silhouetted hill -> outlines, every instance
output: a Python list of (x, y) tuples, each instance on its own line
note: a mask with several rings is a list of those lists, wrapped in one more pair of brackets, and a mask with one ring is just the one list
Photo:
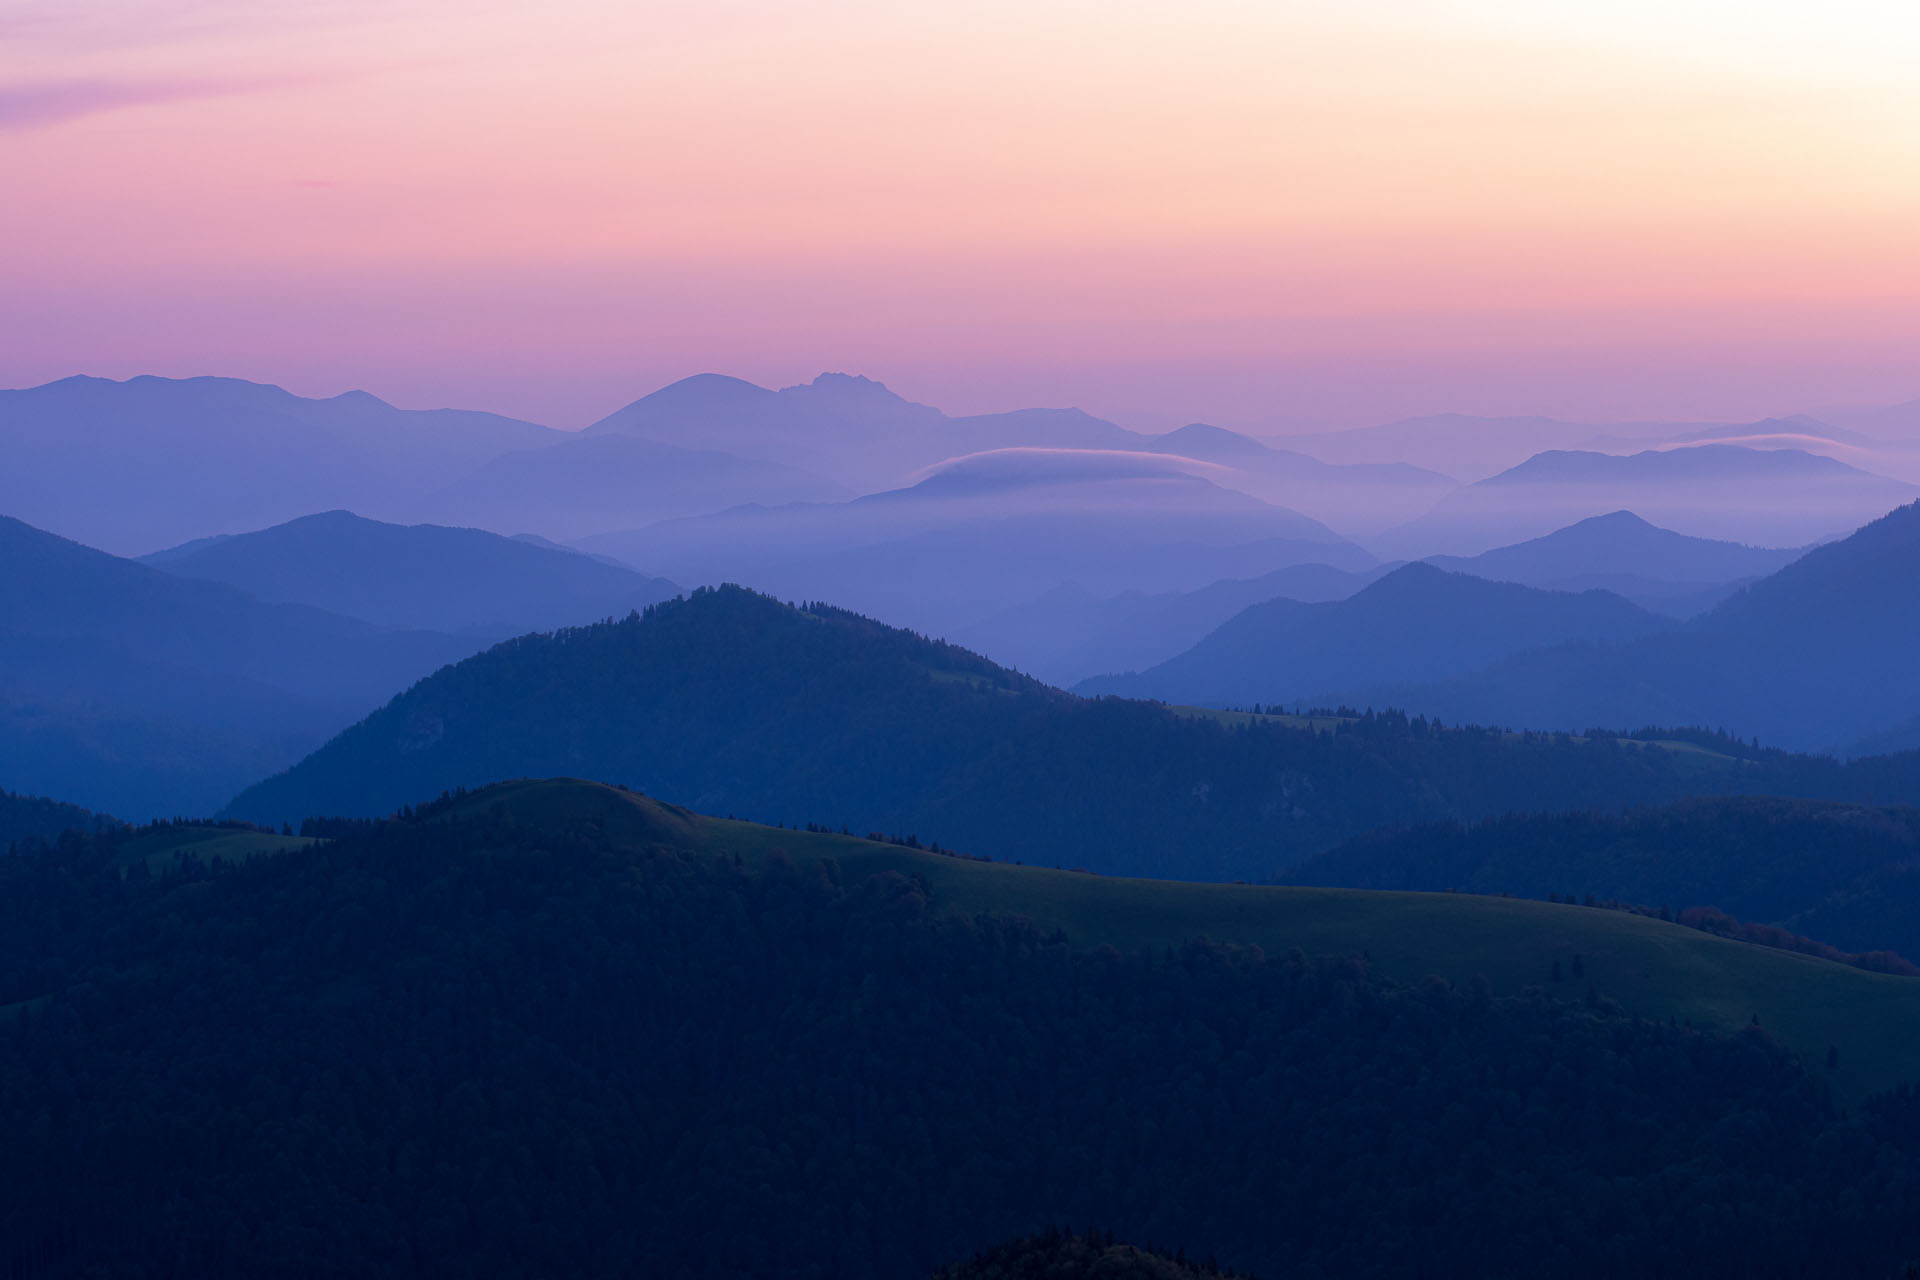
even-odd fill
[(23, 795), (0, 789), (0, 849), (27, 838), (53, 839), (65, 831), (97, 832), (117, 825), (113, 818), (73, 805), (39, 796)]
[(261, 527), (318, 510), (343, 507), (379, 513), (402, 507), (500, 454), (564, 439), (560, 432), (484, 412), (399, 410), (363, 392), (310, 400), (275, 387), (233, 379), (136, 377), (122, 382), (75, 376), (32, 389), (0, 391), (0, 509), (38, 526), (122, 554), (138, 554), (205, 536)]
[(1313, 603), (1347, 598), (1391, 569), (1388, 565), (1357, 572), (1304, 563), (1249, 579), (1226, 579), (1189, 592), (1131, 592), (1101, 597), (1076, 585), (1060, 587), (955, 633), (951, 639), (996, 661), (1063, 687), (1109, 672), (1141, 670), (1178, 655), (1248, 606), (1279, 598)]
[(1245, 435), (1197, 422), (1149, 440), (1143, 448), (1218, 463), (1233, 468), (1236, 474), (1226, 482), (1273, 503), (1297, 509), (1350, 535), (1380, 532), (1421, 514), (1459, 485), (1448, 476), (1399, 461), (1335, 465), (1303, 453), (1272, 446)]
[(863, 830), (936, 832), (960, 847), (1028, 861), (1170, 877), (1261, 878), (1379, 823), (1642, 803), (1704, 791), (1789, 790), (1849, 798), (1871, 786), (1885, 799), (1920, 798), (1920, 774), (1785, 757), (1746, 761), (1713, 749), (1512, 736), (1384, 716), (1314, 722), (1176, 711), (1147, 703), (1072, 698), (971, 654), (823, 606), (795, 609), (735, 587), (657, 605), (640, 618), (507, 642), (422, 682), (285, 773), (250, 788), (229, 807), (232, 816), (277, 822), (315, 813), (384, 815), (417, 796), (514, 777), (566, 774), (623, 783), (703, 810), (769, 819), (846, 823)]
[(230, 586), (175, 577), (0, 517), (0, 781), (13, 788), (58, 795), (133, 818), (211, 808), (245, 781), (297, 759), (314, 745), (434, 668), (472, 653), (476, 643), (434, 633), (385, 629), (304, 606), (264, 603)]
[(1774, 925), (1855, 952), (1889, 950), (1920, 957), (1920, 810), (1761, 797), (1695, 799), (1633, 812), (1503, 816), (1472, 825), (1448, 823), (1366, 833), (1296, 867), (1284, 877), (1289, 883), (1393, 890), (1445, 890), (1610, 899), (1679, 911), (1714, 907), (1744, 921)]
[(1913, 719), (1920, 710), (1920, 667), (1911, 660), (1914, 635), (1920, 634), (1920, 504), (1909, 504), (1860, 529), (1849, 538), (1819, 547), (1675, 631), (1612, 649), (1566, 650), (1528, 654), (1475, 675), (1427, 686), (1380, 686), (1352, 695), (1446, 717), (1533, 727), (1691, 723), (1721, 726), (1736, 734), (1795, 749), (1839, 749)]
[[(912, 1277), (1050, 1222), (1082, 1222), (1267, 1276), (1887, 1275), (1920, 1243), (1920, 1120), (1912, 1097), (1850, 1098), (1851, 1118), (1827, 1101), (1828, 1085), (1890, 1058), (1858, 1047), (1896, 1039), (1910, 1062), (1920, 984), (1739, 944), (1625, 914), (1476, 897), (1136, 884), (934, 855), (871, 841), (718, 822), (606, 788), (526, 783), (429, 804), (395, 823), (326, 822), (317, 846), (271, 837), (234, 859), (200, 853), (203, 832), (153, 828), (0, 860), (0, 1019), (0, 1268), (21, 1275), (685, 1276)], [(1509, 995), (1487, 978), (1390, 983), (1362, 960), (1180, 937), (1199, 900), (1232, 932), (1288, 920), (1395, 950), (1412, 933), (1499, 965), (1524, 950), (1528, 972), (1584, 958), (1582, 981)], [(1608, 981), (1705, 977), (1717, 964), (1765, 979), (1726, 1000), (1735, 1033), (1708, 1033), (1622, 1007)], [(1832, 1051), (1796, 1052), (1769, 1031), (1781, 1008), (1835, 1027)], [(1128, 907), (1081, 919), (1125, 932), (1050, 928), (1046, 916), (1124, 897)], [(982, 1259), (1016, 1269), (1033, 1258), (1032, 1242)], [(1121, 1250), (1114, 1266), (1153, 1266)]]
[(679, 593), (675, 585), (570, 550), (540, 546), (475, 529), (392, 525), (336, 511), (305, 517), (267, 529), (148, 555), (142, 562), (180, 577), (222, 582), (270, 602), (298, 603), (380, 624), (500, 638), (532, 630), (546, 630), (622, 615)]
[(1628, 509), (1660, 526), (1699, 537), (1778, 547), (1804, 546), (1859, 524), (1915, 497), (1915, 486), (1862, 471), (1831, 458), (1785, 449), (1760, 450), (1724, 445), (1704, 445), (1619, 455), (1564, 450), (1541, 453), (1518, 466), (1449, 494), (1424, 516), (1373, 540), (1381, 554), (1423, 557), (1441, 554), (1467, 555), (1547, 533), (1591, 516)]
[(1082, 682), (1075, 691), (1219, 706), (1290, 702), (1320, 694), (1385, 683), (1433, 679), (1478, 669), (1525, 650), (1574, 642), (1616, 643), (1652, 633), (1670, 624), (1612, 594), (1553, 592), (1446, 572), (1426, 564), (1411, 564), (1393, 571), (1346, 600), (1311, 605), (1283, 599), (1252, 606), (1220, 626), (1190, 650), (1138, 674), (1104, 676)]
[(1372, 566), (1373, 557), (1316, 521), (1215, 483), (1216, 465), (1151, 453), (1021, 448), (950, 459), (907, 488), (872, 494), (849, 503), (750, 507), (581, 540), (580, 545), (687, 583), (742, 582), (788, 599), (829, 599), (933, 634), (948, 634), (1067, 582), (1100, 594), (1193, 589), (1224, 576), (1254, 576), (1296, 563), (1324, 563), (1355, 570)]

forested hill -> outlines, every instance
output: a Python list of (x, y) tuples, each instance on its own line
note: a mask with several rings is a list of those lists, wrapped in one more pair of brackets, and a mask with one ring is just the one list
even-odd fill
[[(1002, 914), (953, 911), (933, 880), (765, 850), (750, 859), (701, 843), (694, 816), (585, 789), (543, 788), (532, 811), (485, 796), (458, 799), (395, 823), (330, 825), (331, 840), (230, 865), (188, 855), (128, 862), (122, 837), (31, 848), (0, 863), (0, 1089), (0, 1271), (17, 1276), (775, 1276), (871, 1280), (918, 1276), (1054, 1222), (1083, 1224), (1262, 1276), (1891, 1276), (1920, 1248), (1920, 1107), (1896, 1094), (1839, 1115), (1816, 1080), (1763, 1027), (1713, 1035), (1623, 1013), (1601, 992), (1500, 996), (1482, 982), (1386, 986), (1361, 962), (1214, 944), (1093, 948)], [(996, 876), (1100, 884), (1095, 878), (918, 856)], [(1773, 961), (1858, 984), (1906, 981), (1777, 956)], [(827, 837), (760, 831), (798, 851)], [(1216, 895), (1312, 892), (1213, 886)]]
[(1698, 792), (1764, 792), (1920, 801), (1918, 757), (1851, 764), (1749, 750), (1722, 738), (1668, 745), (1444, 728), (1393, 714), (1308, 722), (1272, 717), (1188, 714), (1145, 702), (1075, 699), (964, 651), (824, 606), (794, 608), (738, 588), (720, 588), (656, 606), (628, 620), (511, 641), (426, 679), (289, 771), (249, 789), (228, 808), (230, 816), (276, 823), (317, 814), (381, 816), (424, 795), (516, 777), (568, 775), (619, 783), (710, 813), (924, 834), (1007, 859), (1125, 873), (1201, 879), (1261, 879), (1355, 834), (1384, 824), (1652, 803)]

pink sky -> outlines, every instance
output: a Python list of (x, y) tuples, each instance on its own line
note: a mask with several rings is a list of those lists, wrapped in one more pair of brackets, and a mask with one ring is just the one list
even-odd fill
[(1920, 16), (1892, 0), (1645, 0), (1549, 5), (1487, 0), (913, 5), (710, 0), (407, 1), (19, 0), (0, 11), (0, 269), (0, 386), (72, 374), (233, 373), (320, 394), (361, 386), (408, 406), (461, 403), (577, 426), (678, 375), (716, 369), (778, 386), (830, 369), (863, 372), (952, 411), (1074, 403), (1134, 426), (1203, 420), (1267, 430), (1448, 410), (1600, 418), (1750, 418), (1835, 401), (1897, 401), (1920, 394)]

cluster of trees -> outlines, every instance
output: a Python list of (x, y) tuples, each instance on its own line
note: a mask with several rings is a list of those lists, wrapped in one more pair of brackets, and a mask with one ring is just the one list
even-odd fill
[(288, 772), (248, 790), (230, 809), (235, 816), (275, 823), (314, 814), (382, 816), (421, 796), (518, 777), (577, 776), (618, 783), (706, 812), (790, 823), (812, 819), (863, 831), (936, 831), (955, 847), (1028, 863), (1183, 879), (1260, 880), (1379, 824), (1477, 818), (1517, 810), (1608, 809), (1714, 791), (1852, 796), (1857, 791), (1920, 801), (1920, 768), (1873, 770), (1805, 757), (1736, 758), (1594, 737), (1512, 734), (1369, 712), (1317, 731), (1271, 720), (1230, 725), (1145, 702), (1074, 699), (962, 650), (820, 605), (800, 610), (738, 588), (703, 590), (619, 622), (515, 640), (428, 678)]
[(1920, 1250), (1920, 1103), (1899, 1095), (1845, 1117), (1764, 1030), (1722, 1038), (1533, 995), (1496, 1000), (1482, 984), (1385, 987), (1358, 958), (1278, 956), (1197, 941), (1151, 955), (1077, 949), (1018, 920), (947, 913), (923, 883), (892, 873), (850, 884), (830, 861), (749, 871), (735, 859), (673, 846), (617, 850), (587, 824), (516, 825), (499, 809), (470, 820), (450, 808), (429, 819), (339, 827), (331, 843), (234, 866), (181, 859), (149, 876), (123, 875), (114, 836), (26, 848), (0, 864), (0, 1272), (20, 1276), (569, 1276), (892, 1277), (918, 1274), (1049, 1223), (1080, 1222), (1264, 1276), (1887, 1275)]
[(113, 827), (117, 821), (106, 814), (97, 814), (78, 806), (38, 796), (23, 795), (0, 789), (0, 850), (18, 841), (36, 838), (50, 841), (66, 830), (99, 831)]
[(1171, 1254), (1115, 1241), (1110, 1232), (1073, 1233), (1051, 1228), (984, 1251), (965, 1263), (936, 1270), (931, 1280), (1196, 1280), (1233, 1279), (1235, 1274), (1210, 1261), (1195, 1265), (1181, 1251)]
[[(1629, 811), (1510, 814), (1473, 823), (1448, 821), (1365, 832), (1281, 876), (1288, 883), (1379, 889), (1455, 890), (1543, 898), (1558, 895), (1664, 906), (1698, 928), (1724, 917), (1753, 922), (1751, 940), (1803, 950), (1793, 937), (1816, 938), (1869, 967), (1899, 968), (1875, 951), (1920, 957), (1920, 807), (1859, 805), (1771, 796), (1703, 797)], [(1733, 925), (1713, 929), (1744, 937)]]

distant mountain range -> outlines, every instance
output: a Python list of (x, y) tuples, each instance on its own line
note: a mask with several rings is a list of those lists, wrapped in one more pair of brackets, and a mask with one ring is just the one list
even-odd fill
[(648, 567), (683, 583), (741, 582), (786, 598), (829, 600), (934, 634), (950, 634), (1068, 582), (1098, 594), (1192, 589), (1221, 577), (1254, 576), (1296, 564), (1322, 563), (1353, 571), (1370, 568), (1374, 558), (1315, 520), (1222, 486), (1219, 465), (1167, 455), (1127, 451), (1004, 449), (942, 463), (914, 485), (845, 503), (753, 507), (581, 540), (580, 547)]
[(342, 507), (387, 514), (420, 495), (441, 488), (502, 453), (553, 444), (569, 437), (545, 427), (477, 411), (403, 411), (361, 391), (321, 400), (296, 396), (277, 387), (224, 378), (110, 380), (77, 376), (32, 389), (0, 391), (0, 512), (118, 554), (138, 554), (201, 537), (259, 527), (316, 511)]
[(1914, 639), (1920, 628), (1920, 504), (1908, 504), (1843, 539), (1814, 549), (1771, 575), (1743, 588), (1709, 612), (1670, 632), (1611, 648), (1571, 648), (1527, 653), (1478, 673), (1432, 684), (1403, 683), (1349, 691), (1349, 696), (1457, 719), (1554, 729), (1699, 722), (1796, 749), (1846, 749), (1863, 738), (1898, 730), (1920, 716), (1920, 665), (1912, 661)]
[(1369, 542), (1382, 556), (1472, 555), (1494, 547), (1542, 535), (1586, 517), (1627, 509), (1661, 526), (1694, 536), (1766, 546), (1801, 546), (1839, 534), (1915, 497), (1915, 486), (1873, 475), (1830, 458), (1789, 449), (1761, 450), (1725, 445), (1705, 445), (1624, 455), (1549, 450), (1520, 465), (1449, 494), (1424, 515)]
[(1139, 673), (1096, 677), (1074, 687), (1083, 696), (1114, 695), (1217, 707), (1296, 702), (1316, 695), (1381, 682), (1384, 672), (1399, 680), (1433, 680), (1477, 670), (1526, 650), (1572, 643), (1612, 644), (1657, 632), (1672, 624), (1607, 591), (1556, 592), (1450, 573), (1426, 564), (1409, 564), (1384, 576), (1348, 599), (1314, 605), (1279, 598), (1244, 610), (1182, 654)]
[(202, 540), (141, 558), (143, 562), (177, 576), (226, 583), (264, 601), (303, 604), (382, 625), (467, 634), (492, 639), (619, 616), (680, 593), (676, 585), (573, 551), (468, 528), (391, 525), (333, 510), (251, 533)]

